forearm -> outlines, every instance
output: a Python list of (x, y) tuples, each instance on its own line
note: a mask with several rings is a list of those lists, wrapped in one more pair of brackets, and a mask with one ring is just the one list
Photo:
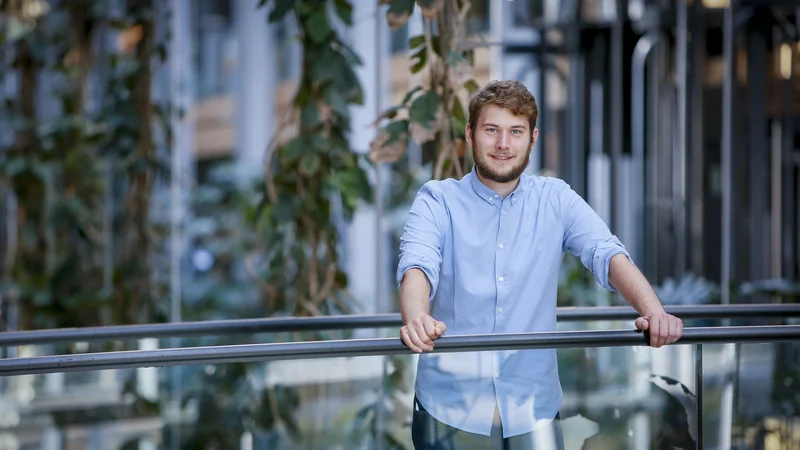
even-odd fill
[(624, 254), (617, 254), (612, 257), (609, 267), (609, 282), (640, 315), (645, 316), (665, 311), (655, 292), (645, 277), (633, 263)]
[(404, 325), (418, 317), (425, 315), (429, 315), (429, 299), (431, 286), (427, 277), (423, 271), (417, 268), (413, 268), (406, 271), (401, 282), (399, 291), (401, 315)]

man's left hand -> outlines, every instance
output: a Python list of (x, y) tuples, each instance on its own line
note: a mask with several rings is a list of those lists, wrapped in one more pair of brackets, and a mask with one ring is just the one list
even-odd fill
[(650, 345), (655, 348), (659, 348), (665, 345), (671, 344), (679, 340), (682, 335), (683, 329), (683, 325), (681, 319), (662, 311), (637, 318), (635, 322), (636, 328), (640, 330), (649, 330), (650, 336)]

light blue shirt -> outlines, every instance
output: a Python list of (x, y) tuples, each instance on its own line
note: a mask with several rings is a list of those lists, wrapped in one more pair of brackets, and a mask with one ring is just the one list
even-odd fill
[[(563, 181), (555, 178), (523, 175), (516, 189), (505, 199), (482, 183), (473, 171), (459, 180), (428, 181), (418, 192), (411, 208), (401, 241), (397, 283), (410, 268), (420, 268), (431, 282), (431, 316), (445, 323), (447, 329), (444, 335), (538, 332), (550, 332), (556, 330), (556, 298), (560, 264), (566, 250), (580, 257), (583, 264), (607, 290), (615, 291), (607, 280), (611, 256), (622, 253), (630, 258), (625, 248), (588, 204)], [(496, 405), (499, 411), (505, 437), (526, 433), (549, 424), (560, 409), (562, 398), (555, 349), (535, 350), (450, 353), (424, 353), (419, 356), (415, 389), (419, 401), (434, 418), (446, 424), (471, 433), (490, 435)]]

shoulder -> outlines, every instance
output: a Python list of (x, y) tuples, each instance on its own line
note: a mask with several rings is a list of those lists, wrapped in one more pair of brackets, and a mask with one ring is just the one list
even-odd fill
[(469, 187), (465, 179), (457, 180), (450, 178), (449, 179), (439, 180), (431, 180), (424, 183), (418, 192), (417, 196), (426, 196), (431, 197), (439, 201), (446, 201), (447, 198), (452, 196), (461, 194), (465, 187)]
[(530, 194), (535, 197), (536, 201), (543, 205), (547, 205), (556, 217), (561, 218), (563, 214), (563, 210), (571, 201), (570, 195), (574, 193), (570, 186), (565, 180), (553, 176), (527, 175), (531, 187)]
[(557, 197), (571, 189), (569, 184), (562, 179), (553, 176), (531, 175), (523, 175), (531, 187), (533, 192), (546, 197), (550, 196)]

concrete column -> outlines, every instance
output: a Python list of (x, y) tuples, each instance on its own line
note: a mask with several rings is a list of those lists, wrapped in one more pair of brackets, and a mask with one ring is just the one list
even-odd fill
[(276, 116), (275, 90), (277, 73), (273, 59), (275, 43), (272, 27), (267, 18), (268, 8), (257, 8), (256, 2), (249, 0), (236, 0), (233, 4), (234, 12), (234, 24), (237, 34), (238, 53), (237, 58), (237, 72), (238, 85), (235, 93), (237, 113), (236, 132), (236, 154), (241, 183), (263, 175), (266, 147), (273, 135)]

